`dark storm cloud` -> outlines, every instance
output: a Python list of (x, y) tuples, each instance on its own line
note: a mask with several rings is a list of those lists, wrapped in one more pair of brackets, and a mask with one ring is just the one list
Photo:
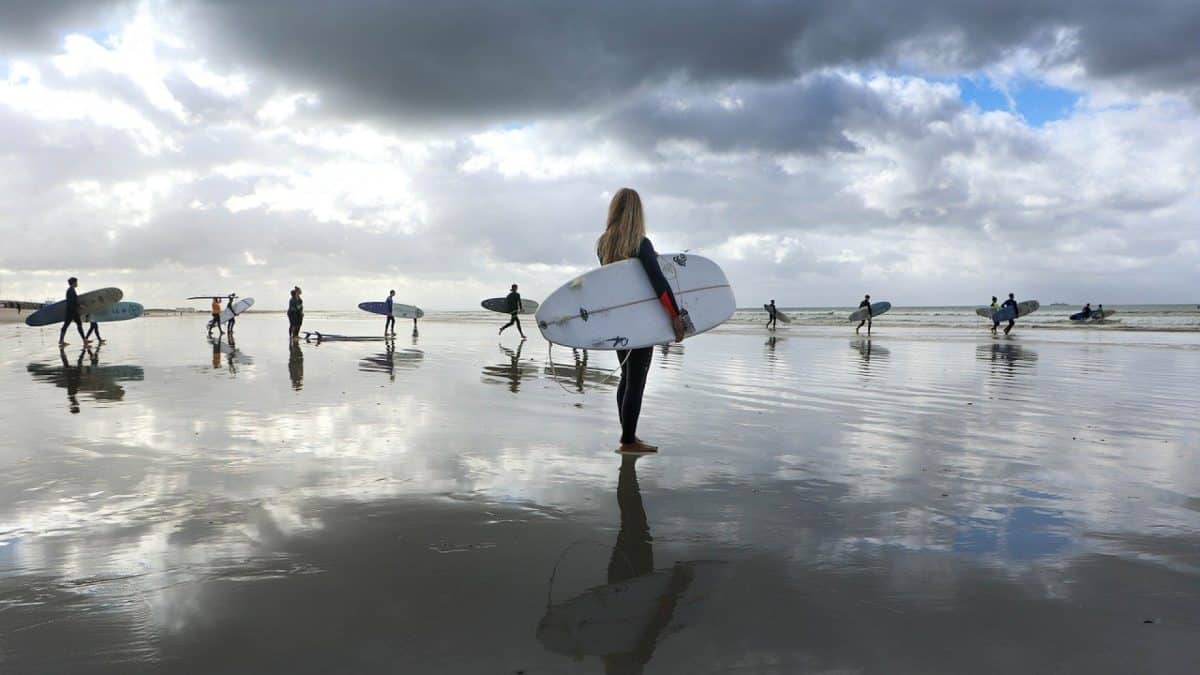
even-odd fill
[(1060, 28), (1075, 32), (1080, 42), (1071, 50), (1042, 54), (1046, 66), (1077, 57), (1095, 77), (1131, 79), (1147, 88), (1193, 89), (1200, 55), (1200, 2), (1062, 2), (969, 0), (838, 2), (647, 2), (559, 3), (470, 1), (449, 3), (407, 2), (350, 3), (309, 0), (189, 3), (185, 24), (202, 33), (213, 57), (270, 69), (293, 87), (311, 87), (325, 93), (332, 108), (346, 114), (400, 118), (432, 124), (519, 119), (544, 113), (561, 115), (606, 104), (636, 90), (680, 78), (691, 83), (776, 82), (831, 66), (944, 69), (948, 73), (971, 71), (995, 62), (1019, 46), (1046, 47)]
[(26, 51), (42, 51), (58, 44), (65, 33), (91, 31), (97, 27), (97, 21), (117, 14), (132, 4), (128, 2), (106, 2), (94, 0), (3, 0), (0, 4), (0, 41), (5, 57)]
[(813, 154), (829, 151), (853, 152), (860, 148), (846, 133), (852, 128), (885, 128), (894, 134), (921, 135), (932, 120), (946, 120), (964, 108), (956, 95), (947, 90), (919, 109), (888, 104), (894, 100), (894, 92), (874, 90), (864, 81), (833, 73), (825, 73), (779, 84), (733, 86), (718, 94), (703, 89), (677, 90), (665, 88), (620, 106), (604, 124), (613, 136), (639, 148), (653, 147), (656, 141), (695, 141), (716, 152), (747, 150), (774, 153), (798, 153)]

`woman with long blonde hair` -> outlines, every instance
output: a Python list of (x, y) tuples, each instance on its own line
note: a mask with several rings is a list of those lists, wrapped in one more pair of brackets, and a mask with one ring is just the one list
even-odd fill
[[(684, 334), (684, 323), (676, 300), (658, 262), (658, 256), (650, 240), (646, 238), (642, 203), (637, 192), (629, 188), (622, 188), (615, 193), (610, 203), (606, 229), (597, 241), (596, 248), (600, 262), (604, 265), (635, 257), (639, 259), (659, 300), (671, 321), (677, 342), (682, 341)], [(652, 346), (630, 350), (616, 350), (621, 366), (621, 379), (617, 391), (618, 414), (622, 429), (619, 452), (623, 454), (649, 454), (657, 451), (657, 447), (645, 443), (636, 436), (637, 427), (645, 385), (653, 354)]]

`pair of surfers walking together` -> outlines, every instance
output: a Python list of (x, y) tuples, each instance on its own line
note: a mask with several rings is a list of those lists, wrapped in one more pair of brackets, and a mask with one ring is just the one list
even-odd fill
[[(221, 318), (222, 310), (220, 297), (212, 297), (211, 305), (210, 309), (211, 313), (211, 319), (207, 326), (208, 338), (212, 337), (211, 333), (215, 327), (218, 331), (220, 337), (228, 333), (232, 345), (234, 328), (237, 314), (234, 310), (234, 305), (237, 295), (232, 293), (226, 297), (226, 308), (230, 313), (230, 318), (224, 324), (223, 330)], [(289, 309), (289, 321), (292, 316)], [(297, 291), (293, 290), (293, 294)]]
[(100, 343), (104, 342), (100, 334), (98, 323), (90, 320), (89, 330), (85, 333), (83, 329), (77, 290), (78, 282), (77, 277), (69, 277), (68, 286), (65, 296), (65, 304), (64, 321), (60, 330), (59, 347), (68, 345), (65, 341), (66, 333), (72, 323), (74, 323), (82, 340), (85, 345), (90, 344), (92, 335), (96, 335), (96, 340)]

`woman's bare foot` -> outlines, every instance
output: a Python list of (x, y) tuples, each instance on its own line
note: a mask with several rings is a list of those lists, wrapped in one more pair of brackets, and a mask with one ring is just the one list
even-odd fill
[(622, 443), (616, 451), (618, 454), (627, 455), (640, 455), (655, 454), (657, 451), (657, 447), (649, 445), (636, 439), (633, 443)]

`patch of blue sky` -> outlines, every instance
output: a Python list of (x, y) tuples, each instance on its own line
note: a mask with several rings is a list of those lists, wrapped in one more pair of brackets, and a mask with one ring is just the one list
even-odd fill
[(1067, 118), (1071, 115), (1080, 98), (1078, 92), (1050, 85), (1041, 81), (1030, 79), (1022, 79), (1011, 84), (1006, 91), (997, 87), (985, 76), (955, 78), (954, 82), (958, 85), (963, 102), (969, 105), (974, 104), (984, 111), (1003, 110), (1019, 115), (1030, 125), (1040, 127), (1047, 123)]

